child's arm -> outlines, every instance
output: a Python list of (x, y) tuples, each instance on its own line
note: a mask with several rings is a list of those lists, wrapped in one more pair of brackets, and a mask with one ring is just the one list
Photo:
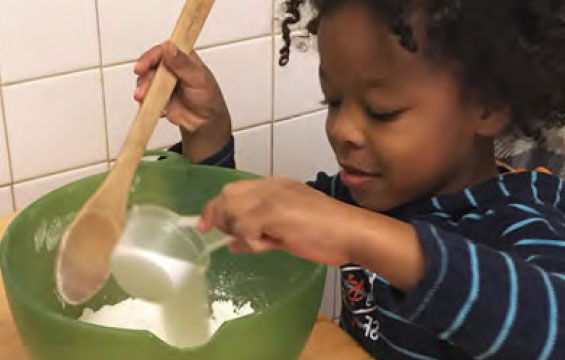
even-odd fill
[(155, 72), (156, 67), (162, 61), (175, 75), (179, 79), (179, 83), (170, 102), (165, 110), (165, 114), (172, 123), (180, 127), (182, 136), (182, 152), (192, 163), (199, 163), (212, 157), (229, 143), (231, 135), (231, 118), (221, 91), (212, 73), (195, 53), (187, 55), (178, 50), (172, 43), (167, 42), (153, 48), (142, 55), (135, 67), (135, 73), (139, 76), (134, 98), (139, 102), (143, 101)]
[[(478, 358), (517, 359), (565, 358), (565, 278), (565, 232), (559, 216), (552, 217), (549, 227), (540, 221), (543, 226), (534, 228), (535, 240), (530, 234), (515, 230), (504, 234), (496, 245), (505, 252), (477, 244), (457, 234), (442, 230), (425, 221), (408, 224), (338, 202), (301, 184), (282, 179), (267, 179), (231, 185), (205, 209), (201, 231), (216, 225), (239, 240), (230, 246), (237, 251), (258, 251), (283, 248), (299, 256), (315, 261), (338, 265), (350, 262), (365, 266), (384, 277), (396, 288), (405, 291), (402, 296), (392, 288), (388, 299), (379, 299), (385, 307), (406, 319), (427, 329), (441, 338), (465, 349), (469, 354)], [(484, 229), (486, 233), (497, 229)]]
[[(554, 234), (549, 231), (536, 231), (538, 241), (544, 239), (553, 244), (545, 247), (534, 246), (527, 249), (523, 245), (530, 241), (517, 233), (501, 237), (497, 246), (504, 247), (504, 251), (477, 244), (457, 234), (442, 230), (428, 223), (423, 222), (414, 224), (423, 248), (427, 265), (424, 277), (418, 286), (401, 299), (391, 294), (387, 306), (399, 315), (433, 332), (440, 338), (466, 349), (469, 354), (479, 359), (493, 358), (500, 359), (565, 359), (565, 339), (558, 335), (565, 330), (565, 282), (560, 274), (565, 272), (565, 255), (560, 248), (564, 234)], [(531, 256), (549, 256), (555, 261), (551, 266), (543, 267), (531, 262)]]

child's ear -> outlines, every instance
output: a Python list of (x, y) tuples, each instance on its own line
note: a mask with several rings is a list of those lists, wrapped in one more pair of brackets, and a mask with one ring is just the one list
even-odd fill
[(475, 125), (475, 133), (480, 136), (487, 137), (493, 137), (497, 135), (505, 129), (508, 125), (510, 121), (510, 109), (506, 106), (502, 106), (498, 107), (492, 107), (484, 108), (483, 113), (477, 121)]

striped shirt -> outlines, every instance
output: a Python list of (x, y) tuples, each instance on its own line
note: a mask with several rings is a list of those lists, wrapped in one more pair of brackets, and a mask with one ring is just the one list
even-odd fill
[[(426, 265), (425, 276), (416, 289), (406, 294), (395, 289), (377, 274), (355, 264), (348, 264), (342, 267), (343, 310), (341, 316), (341, 326), (371, 354), (380, 359), (414, 359), (421, 360), (444, 359), (565, 359), (565, 189), (560, 178), (537, 172), (524, 172), (501, 175), (455, 194), (423, 199), (391, 211), (387, 215), (412, 224), (415, 228), (425, 253)], [(310, 185), (333, 198), (355, 205), (339, 176), (331, 176), (321, 173)], [(233, 141), (206, 163), (222, 166), (234, 167)]]

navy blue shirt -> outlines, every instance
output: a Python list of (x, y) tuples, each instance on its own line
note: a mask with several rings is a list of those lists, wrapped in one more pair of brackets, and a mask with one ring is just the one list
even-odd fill
[[(565, 195), (563, 181), (551, 175), (535, 172), (505, 173), (455, 194), (423, 199), (390, 211), (387, 215), (412, 224), (415, 228), (425, 253), (426, 267), (424, 279), (411, 293), (401, 293), (377, 274), (353, 263), (341, 266), (343, 302), (341, 326), (372, 355), (379, 359), (541, 359), (565, 359)], [(348, 190), (337, 176), (330, 176), (322, 173), (309, 185), (334, 198), (354, 205)], [(210, 165), (235, 167), (233, 139), (226, 147), (204, 163)]]

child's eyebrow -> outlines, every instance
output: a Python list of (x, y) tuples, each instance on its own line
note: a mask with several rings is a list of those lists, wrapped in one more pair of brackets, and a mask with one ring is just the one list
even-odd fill
[(385, 87), (385, 83), (384, 79), (376, 77), (367, 77), (366, 83), (368, 88), (380, 88)]
[[(365, 82), (367, 87), (370, 88), (381, 88), (386, 87), (386, 82), (383, 78), (375, 76), (367, 76)], [(319, 68), (319, 76), (321, 80), (322, 81), (327, 82), (328, 80), (327, 74), (321, 66)]]

